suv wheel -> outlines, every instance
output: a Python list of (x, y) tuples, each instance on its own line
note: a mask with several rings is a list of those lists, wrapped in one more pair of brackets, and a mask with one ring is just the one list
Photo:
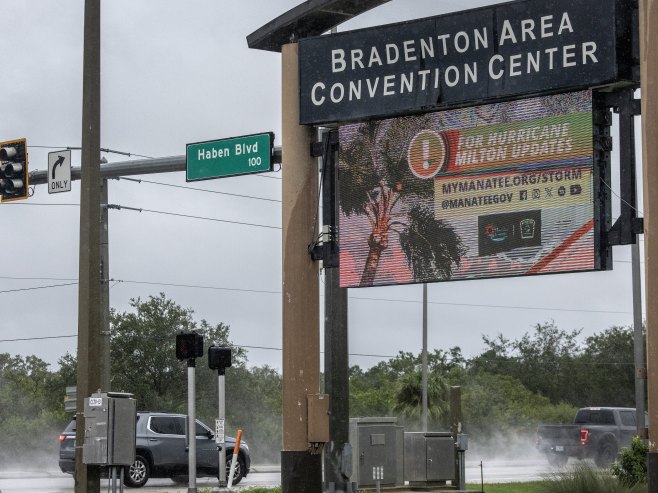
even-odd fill
[(134, 463), (125, 471), (124, 484), (129, 487), (139, 488), (145, 485), (149, 478), (150, 474), (150, 466), (147, 459), (140, 455), (136, 455)]

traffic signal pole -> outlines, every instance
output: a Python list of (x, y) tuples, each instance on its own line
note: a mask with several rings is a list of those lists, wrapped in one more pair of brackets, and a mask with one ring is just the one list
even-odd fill
[(641, 86), (642, 140), (644, 203), (644, 236), (647, 349), (647, 364), (648, 376), (647, 385), (649, 420), (648, 489), (649, 493), (658, 493), (658, 302), (658, 257), (653, 253), (658, 251), (658, 0), (640, 0), (640, 32)]
[(100, 17), (101, 9), (100, 0), (85, 0), (84, 19), (83, 92), (81, 175), (79, 260), (78, 327), (76, 441), (75, 459), (76, 463), (75, 493), (100, 493), (100, 466), (85, 465), (82, 460), (82, 449), (84, 441), (84, 400), (101, 387), (101, 333), (102, 320), (100, 254), (101, 187), (100, 172)]

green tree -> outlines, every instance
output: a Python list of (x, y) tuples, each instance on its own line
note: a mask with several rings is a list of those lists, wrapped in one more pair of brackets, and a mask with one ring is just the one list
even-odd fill
[(48, 369), (49, 365), (36, 356), (12, 356), (7, 353), (0, 353), (0, 427), (0, 463), (9, 464), (34, 455), (35, 450), (55, 455), (58, 445), (57, 437), (66, 419), (63, 408), (64, 389), (57, 374)]
[(466, 432), (482, 439), (493, 436), (520, 433), (530, 434), (534, 432), (538, 423), (542, 422), (549, 423), (572, 422), (576, 411), (575, 407), (565, 403), (561, 403), (554, 405), (546, 397), (531, 391), (518, 380), (510, 376), (480, 372), (470, 376), (468, 380), (463, 387), (463, 411)]
[[(422, 413), (422, 371), (418, 369), (403, 376), (398, 383), (398, 388), (395, 397), (395, 403), (393, 410), (408, 419), (413, 418), (417, 426), (419, 422), (418, 420)], [(427, 384), (427, 396), (428, 420), (440, 425), (447, 426), (449, 415), (449, 387), (446, 381), (436, 372), (428, 373)]]
[(519, 381), (530, 391), (544, 395), (555, 405), (562, 401), (575, 402), (581, 392), (577, 361), (583, 349), (577, 339), (581, 332), (580, 330), (566, 331), (558, 329), (552, 321), (542, 324), (537, 324), (532, 334), (526, 333), (521, 339), (511, 340), (501, 335), (495, 338), (482, 337), (487, 348), (483, 353), (472, 360), (469, 365), (472, 371), (485, 371), (490, 373), (511, 376)]
[(634, 350), (633, 329), (629, 327), (623, 327), (613, 326), (586, 339), (584, 351), (578, 361), (582, 381), (586, 381), (587, 385), (582, 385), (582, 399), (576, 403), (581, 406), (614, 406), (635, 407), (635, 393)]
[(427, 126), (429, 121), (423, 117), (367, 122), (359, 127), (354, 138), (341, 143), (339, 166), (341, 185), (340, 207), (346, 216), (357, 215), (368, 217), (371, 229), (367, 242), (369, 249), (360, 282), (361, 286), (373, 286), (382, 252), (388, 248), (391, 235), (396, 233), (415, 281), (423, 281), (437, 278), (450, 279), (454, 266), (459, 266), (465, 251), (462, 241), (453, 228), (442, 220), (435, 218), (428, 205), (433, 199), (434, 189), (433, 180), (418, 179), (408, 172), (407, 149), (414, 135)]
[[(230, 340), (230, 328), (223, 323), (211, 324), (204, 320), (194, 321), (192, 309), (182, 307), (162, 294), (143, 300), (139, 299), (131, 300), (131, 311), (111, 314), (112, 337), (112, 389), (134, 393), (140, 410), (175, 412), (185, 413), (187, 409), (187, 388), (186, 363), (178, 361), (175, 356), (175, 338), (180, 331), (195, 330), (203, 336), (205, 349), (212, 344), (232, 347), (232, 365), (226, 372), (226, 431), (233, 435), (238, 428), (243, 430), (246, 441), (252, 445), (258, 460), (263, 460), (263, 451), (271, 458), (275, 449), (278, 457), (281, 443), (281, 397), (281, 376), (274, 370), (267, 367), (248, 369), (246, 351), (233, 345)], [(197, 360), (196, 373), (197, 417), (212, 426), (217, 415), (218, 395), (217, 372), (208, 368), (207, 361), (204, 357)]]
[[(413, 403), (414, 395), (412, 389), (415, 379), (420, 375), (421, 355), (415, 355), (409, 352), (400, 351), (397, 356), (386, 361), (382, 361), (365, 371), (357, 366), (350, 368), (350, 416), (383, 416), (389, 414), (395, 414), (405, 409), (403, 414), (411, 417), (415, 413)], [(438, 399), (443, 391), (438, 384), (459, 383), (463, 377), (465, 360), (461, 354), (461, 350), (456, 346), (447, 351), (437, 350), (428, 353), (428, 390), (430, 387), (429, 382), (436, 382), (437, 391), (433, 400), (436, 404), (435, 417), (443, 416), (442, 406), (447, 404), (448, 398)], [(406, 379), (405, 396), (399, 395)], [(400, 404), (400, 399), (409, 403), (409, 405)], [(415, 427), (417, 422), (410, 421)], [(395, 406), (401, 406), (397, 411)]]
[[(130, 304), (134, 311), (121, 313), (111, 311), (111, 340), (112, 390), (131, 392), (137, 397), (139, 409), (152, 410), (183, 411), (186, 405), (186, 366), (175, 358), (175, 345), (176, 335), (181, 331), (195, 330), (203, 336), (206, 347), (212, 342), (229, 345), (228, 337), (229, 327), (221, 323), (213, 326), (204, 321), (198, 323), (192, 318), (193, 313), (192, 309), (182, 307), (160, 293), (160, 296), (151, 296), (145, 301), (133, 299)], [(236, 366), (243, 365), (245, 356), (244, 349), (234, 348), (232, 352)]]

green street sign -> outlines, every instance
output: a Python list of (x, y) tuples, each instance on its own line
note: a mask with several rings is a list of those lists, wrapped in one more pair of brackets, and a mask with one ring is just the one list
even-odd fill
[(187, 144), (186, 149), (186, 182), (272, 171), (272, 161), (274, 134), (268, 131), (268, 133), (256, 134), (211, 141)]

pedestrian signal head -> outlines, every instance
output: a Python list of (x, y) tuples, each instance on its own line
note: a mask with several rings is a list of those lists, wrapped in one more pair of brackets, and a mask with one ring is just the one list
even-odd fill
[(231, 347), (215, 346), (214, 345), (208, 348), (208, 364), (210, 369), (217, 370), (223, 375), (225, 369), (232, 366), (231, 355)]
[(185, 360), (197, 358), (203, 356), (203, 337), (195, 332), (182, 332), (176, 335), (176, 357), (180, 360)]

